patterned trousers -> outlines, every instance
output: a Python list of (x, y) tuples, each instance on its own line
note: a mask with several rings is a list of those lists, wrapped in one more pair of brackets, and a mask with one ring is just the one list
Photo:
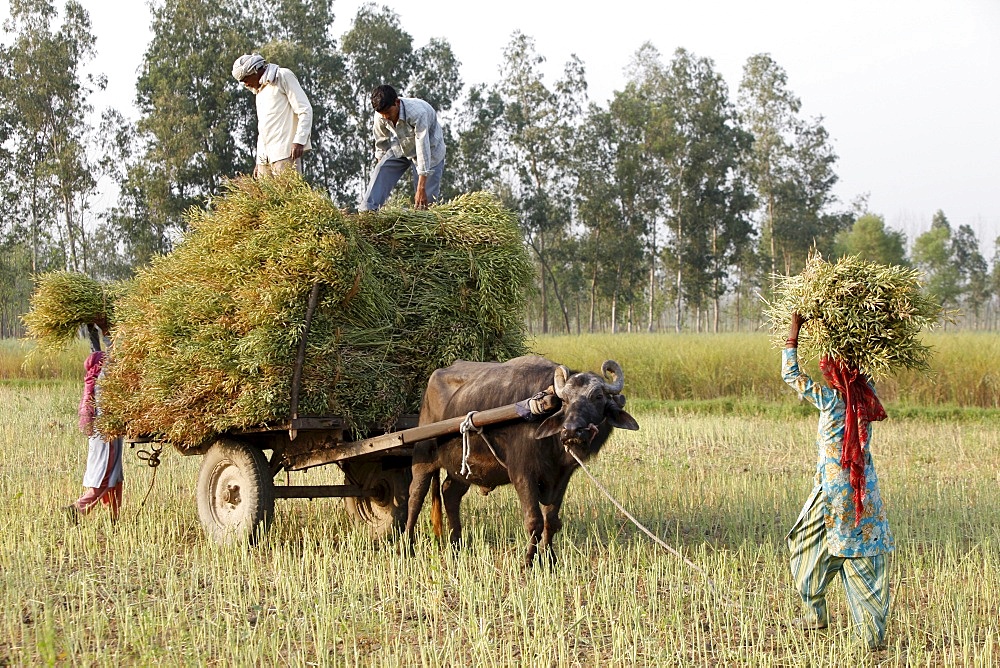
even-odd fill
[(787, 543), (791, 553), (790, 565), (795, 585), (807, 609), (805, 620), (825, 625), (829, 622), (825, 591), (835, 575), (839, 572), (845, 591), (850, 613), (856, 630), (863, 641), (873, 648), (884, 644), (886, 624), (890, 603), (888, 576), (888, 555), (882, 554), (869, 557), (856, 557), (852, 558), (833, 556), (828, 552), (822, 500), (817, 495), (803, 522), (797, 525), (787, 537)]

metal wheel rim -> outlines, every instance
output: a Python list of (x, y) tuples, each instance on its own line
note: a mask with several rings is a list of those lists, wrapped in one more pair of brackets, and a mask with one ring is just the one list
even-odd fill
[[(376, 474), (370, 474), (364, 483), (366, 491), (371, 494), (356, 499), (359, 516), (369, 523), (383, 520), (392, 515), (391, 509), (387, 509), (392, 504), (391, 489), (386, 479)], [(374, 480), (375, 484), (371, 486), (366, 486)]]
[(247, 481), (241, 469), (228, 459), (221, 462), (213, 469), (210, 479), (211, 501), (210, 509), (213, 519), (217, 525), (226, 529), (234, 530), (244, 524), (250, 505), (244, 495)]

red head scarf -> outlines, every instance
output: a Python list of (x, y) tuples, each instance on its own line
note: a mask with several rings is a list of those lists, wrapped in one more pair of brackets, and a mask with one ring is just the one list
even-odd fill
[(846, 405), (845, 426), (840, 467), (849, 470), (849, 480), (853, 490), (856, 513), (855, 526), (859, 524), (862, 516), (864, 495), (866, 484), (864, 471), (865, 465), (863, 447), (867, 443), (869, 422), (885, 420), (886, 414), (883, 407), (865, 376), (841, 361), (828, 357), (823, 357), (820, 361), (820, 368), (829, 385), (840, 394)]
[(85, 362), (84, 392), (78, 409), (80, 430), (89, 436), (93, 434), (93, 422), (96, 416), (95, 390), (96, 382), (102, 368), (105, 355), (104, 351), (95, 351), (90, 354)]

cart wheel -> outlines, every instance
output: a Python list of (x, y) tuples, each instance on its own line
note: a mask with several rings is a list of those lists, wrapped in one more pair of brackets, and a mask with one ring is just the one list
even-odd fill
[(197, 491), (199, 517), (209, 537), (220, 544), (247, 543), (253, 546), (264, 535), (272, 519), (274, 508), (273, 484), (267, 461), (261, 451), (244, 443), (230, 439), (219, 439), (206, 452), (200, 467)]
[(369, 495), (362, 497), (344, 497), (344, 503), (349, 517), (358, 522), (364, 522), (369, 526), (373, 535), (379, 537), (401, 532), (405, 526), (409, 485), (412, 476), (410, 468), (383, 470), (380, 462), (348, 462), (340, 464), (348, 481), (364, 488)]

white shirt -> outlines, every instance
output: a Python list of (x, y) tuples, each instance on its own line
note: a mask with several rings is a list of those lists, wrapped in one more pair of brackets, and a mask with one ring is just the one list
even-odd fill
[(310, 139), (312, 119), (312, 107), (302, 88), (293, 72), (286, 68), (278, 68), (277, 75), (273, 83), (262, 83), (262, 87), (256, 94), (256, 106), (258, 119), (257, 164), (273, 163), (291, 157), (293, 143), (303, 144), (306, 150), (312, 149)]

